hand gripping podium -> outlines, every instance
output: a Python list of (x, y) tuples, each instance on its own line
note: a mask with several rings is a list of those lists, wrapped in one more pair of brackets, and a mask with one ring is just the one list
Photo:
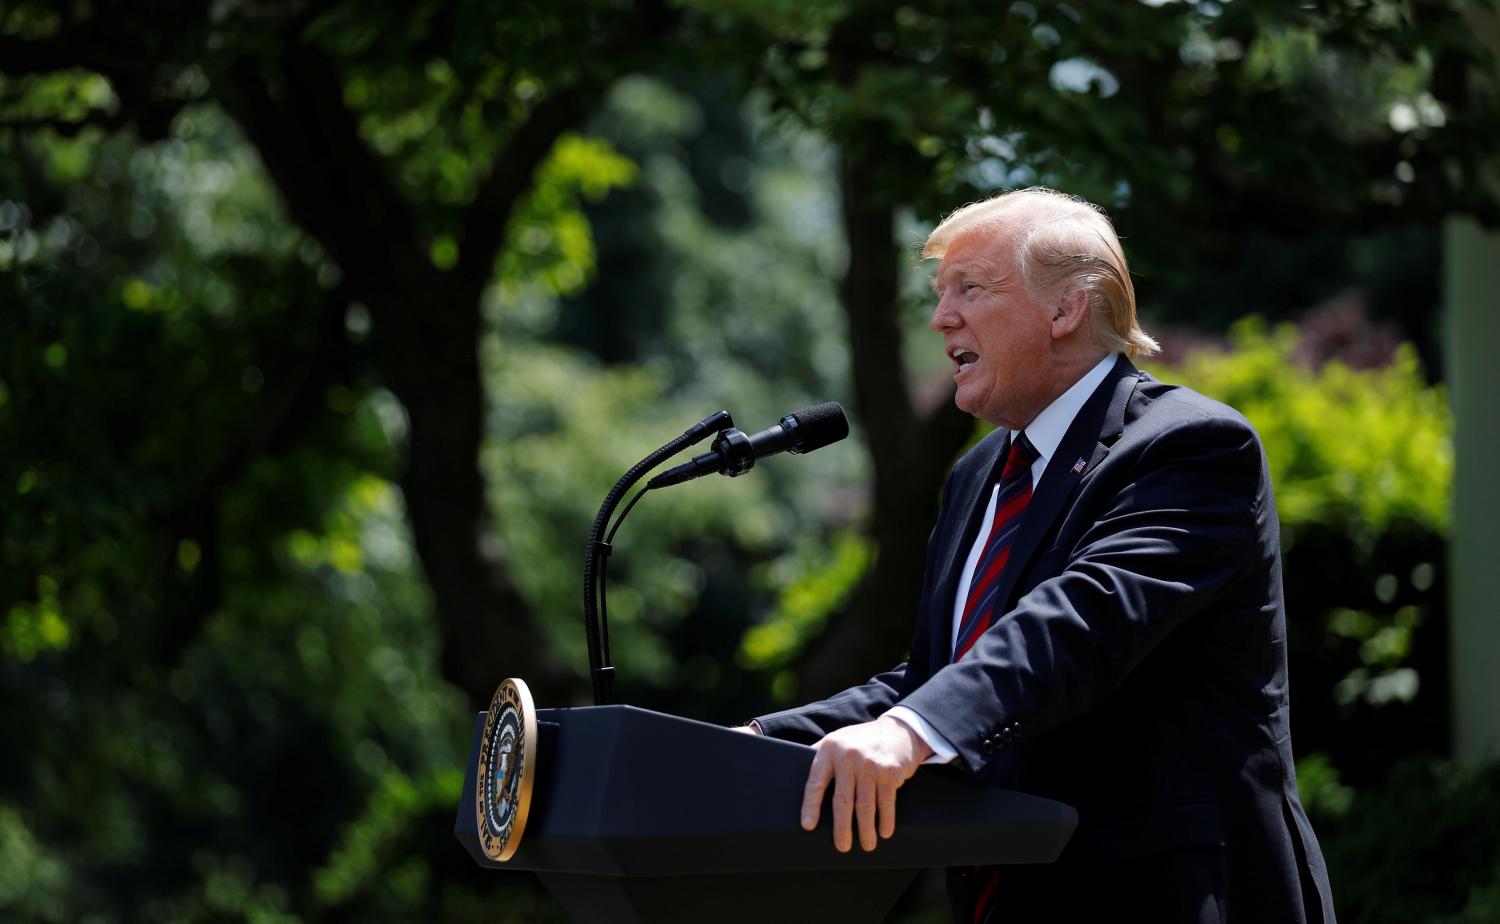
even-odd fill
[(838, 853), (833, 847), (826, 803), (818, 832), (802, 831), (798, 815), (813, 748), (629, 706), (616, 705), (536, 711), (539, 752), (527, 822), (514, 854), (505, 863), (489, 860), (480, 843), (475, 807), (478, 762), (486, 715), (480, 712), (454, 833), (483, 867), (533, 871), (574, 919), (581, 922), (855, 922), (880, 920), (922, 867), (1046, 863), (1056, 859), (1078, 823), (1074, 809), (1036, 796), (968, 784), (947, 768), (924, 767), (899, 790), (896, 834), (872, 852)]

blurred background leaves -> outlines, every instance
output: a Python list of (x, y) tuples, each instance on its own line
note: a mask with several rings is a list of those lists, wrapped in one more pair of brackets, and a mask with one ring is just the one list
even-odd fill
[[(924, 329), (931, 299), (914, 247), (942, 213), (1000, 187), (1045, 182), (1108, 206), (1127, 243), (1147, 325), (1169, 347), (1152, 372), (1224, 400), (1250, 417), (1267, 445), (1283, 526), (1301, 784), (1327, 849), (1342, 913), (1357, 921), (1494, 920), (1500, 879), (1493, 769), (1449, 768), (1447, 567), (1453, 436), (1438, 333), (1440, 221), (1457, 213), (1495, 223), (1496, 100), (1470, 74), (1492, 64), (1458, 2), (989, 3), (419, 2), (385, 10), (353, 3), (46, 3), (0, 2), (0, 843), (0, 917), (24, 921), (557, 920), (560, 914), (530, 878), (477, 871), (450, 834), (475, 709), (505, 675), (526, 676), (547, 706), (584, 696), (578, 572), (586, 529), (607, 487), (638, 458), (721, 406), (749, 429), (823, 399), (850, 407), (855, 437), (814, 455), (648, 498), (620, 534), (610, 573), (612, 640), (625, 701), (723, 723), (860, 679), (900, 657), (943, 474), (977, 429), (951, 406), (946, 361)], [(932, 914), (941, 900), (916, 892), (901, 914)]]

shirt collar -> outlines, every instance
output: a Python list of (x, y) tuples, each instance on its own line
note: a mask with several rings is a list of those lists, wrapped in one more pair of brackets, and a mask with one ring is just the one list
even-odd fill
[[(1077, 414), (1109, 372), (1115, 363), (1118, 353), (1110, 352), (1066, 391), (1045, 408), (1024, 430), (1028, 438), (1039, 454), (1039, 461), (1045, 464), (1055, 453)], [(1019, 431), (1011, 430), (1011, 440), (1015, 439)]]

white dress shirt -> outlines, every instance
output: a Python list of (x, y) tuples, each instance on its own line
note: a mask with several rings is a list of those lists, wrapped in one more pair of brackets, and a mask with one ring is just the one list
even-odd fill
[[(1012, 442), (1023, 431), (1039, 454), (1031, 469), (1033, 489), (1037, 486), (1078, 413), (1113, 367), (1118, 354), (1111, 352), (1046, 408), (1022, 431), (1010, 431)], [(885, 713), (907, 725), (932, 748), (933, 754), (925, 763), (949, 763), (958, 757), (957, 750), (923, 718), (910, 708), (898, 704)], [(953, 602), (949, 653), (956, 641), (974, 572), (984, 552), (989, 530), (980, 529), (963, 568)], [(982, 524), (993, 520), (999, 489), (998, 478), (992, 488)], [(1062, 464), (1073, 465), (1075, 460), (1064, 460)]]

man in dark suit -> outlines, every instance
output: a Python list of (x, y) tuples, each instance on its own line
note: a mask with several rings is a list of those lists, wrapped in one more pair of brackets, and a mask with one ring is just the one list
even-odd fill
[(817, 746), (802, 808), (804, 828), (814, 829), (830, 785), (835, 847), (871, 849), (895, 832), (897, 788), (924, 763), (954, 763), (975, 780), (1055, 798), (1078, 808), (1080, 825), (1059, 861), (1049, 866), (949, 871), (949, 886), (961, 921), (1332, 921), (1332, 900), (1320, 849), (1298, 800), (1288, 726), (1288, 694), (1278, 521), (1262, 447), (1248, 421), (1226, 406), (1139, 372), (1128, 359), (1157, 349), (1136, 323), (1133, 289), (1118, 238), (1100, 209), (1049, 190), (1032, 188), (961, 208), (933, 232), (922, 253), (942, 260), (933, 285), (939, 299), (931, 322), (955, 368), (957, 406), (998, 427), (953, 467), (933, 534), (908, 662), (826, 700), (756, 719), (751, 730)]

